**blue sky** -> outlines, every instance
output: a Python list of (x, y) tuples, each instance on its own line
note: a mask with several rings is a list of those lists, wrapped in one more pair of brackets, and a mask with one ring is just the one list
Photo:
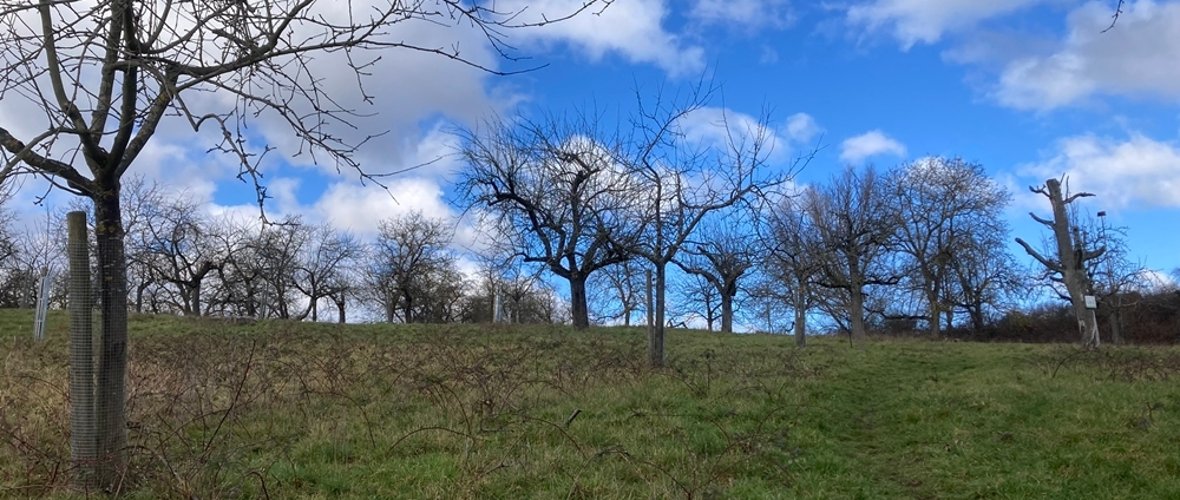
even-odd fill
[[(491, 113), (535, 115), (593, 105), (631, 110), (634, 90), (676, 89), (709, 74), (723, 89), (711, 105), (752, 116), (769, 107), (773, 123), (793, 153), (817, 144), (823, 149), (796, 181), (820, 182), (845, 164), (891, 166), (928, 155), (958, 156), (980, 163), (1016, 196), (1009, 214), (1014, 235), (1038, 242), (1041, 229), (1026, 216), (1029, 209), (1047, 215), (1048, 204), (1025, 188), (1068, 173), (1073, 188), (1097, 193), (1087, 207), (1108, 212), (1112, 223), (1129, 227), (1131, 254), (1153, 268), (1167, 271), (1180, 266), (1180, 64), (1180, 1), (1130, 1), (1115, 28), (1103, 34), (1117, 1), (1025, 0), (859, 0), (820, 2), (781, 0), (616, 0), (606, 11), (542, 29), (511, 31), (508, 40), (527, 61), (516, 63), (496, 59), (486, 42), (471, 32), (438, 26), (407, 25), (405, 36), (460, 47), (468, 57), (505, 71), (545, 64), (544, 69), (501, 78), (423, 54), (385, 53), (366, 85), (376, 99), (356, 133), (390, 132), (361, 151), (359, 158), (372, 171), (394, 170), (439, 158), (453, 150), (456, 140), (447, 133), (455, 126), (469, 126)], [(458, 163), (451, 157), (388, 181), (389, 192), (359, 184), (354, 177), (291, 155), (290, 134), (276, 121), (264, 117), (254, 124), (258, 138), (281, 146), (266, 164), (271, 213), (298, 213), (370, 236), (381, 217), (418, 209), (434, 215), (456, 215), (452, 182)], [(195, 138), (180, 124), (166, 124), (135, 167), (137, 173), (189, 192), (215, 212), (254, 213), (252, 188), (235, 180), (232, 161), (205, 154), (206, 135)], [(568, 11), (578, 0), (500, 1), (501, 9), (528, 4), (525, 16)], [(326, 85), (349, 95), (348, 81), (338, 81), (325, 61)], [(0, 116), (7, 124), (21, 113), (19, 106), (4, 104)], [(36, 213), (30, 203), (37, 190), (25, 189), (19, 208)], [(460, 228), (459, 241), (471, 240), (470, 228)]]

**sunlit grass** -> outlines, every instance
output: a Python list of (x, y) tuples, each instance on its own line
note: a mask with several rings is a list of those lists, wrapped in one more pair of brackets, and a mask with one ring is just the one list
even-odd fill
[[(564, 327), (329, 325), (264, 322), (237, 324), (217, 320), (138, 316), (131, 320), (130, 435), (134, 465), (127, 491), (134, 497), (183, 496), (461, 498), (791, 498), (795, 497), (864, 498), (1180, 498), (1180, 385), (1180, 352), (1173, 348), (1121, 348), (1086, 354), (1068, 346), (877, 340), (859, 350), (834, 339), (819, 339), (798, 351), (790, 338), (674, 332), (668, 337), (669, 368), (652, 372), (643, 365), (645, 340), (640, 330), (623, 328), (576, 332)], [(69, 495), (66, 316), (51, 314), (48, 342), (32, 342), (30, 311), (0, 311), (0, 495)]]

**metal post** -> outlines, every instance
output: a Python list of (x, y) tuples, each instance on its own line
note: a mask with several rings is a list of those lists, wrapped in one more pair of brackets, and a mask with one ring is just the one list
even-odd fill
[(493, 289), (493, 300), (492, 323), (499, 323), (502, 321), (501, 314), (502, 316), (501, 297), (498, 287)]
[(649, 358), (654, 360), (657, 353), (657, 344), (659, 340), (656, 336), (655, 320), (654, 320), (652, 271), (649, 269), (645, 271), (646, 283), (646, 298), (647, 333), (649, 342)]
[(70, 268), (69, 291), (70, 328), (69, 349), (70, 354), (71, 446), (71, 458), (76, 471), (75, 483), (79, 488), (87, 489), (93, 486), (94, 472), (97, 456), (97, 437), (94, 400), (95, 394), (92, 309), (94, 304), (91, 287), (91, 275), (86, 212), (75, 211), (67, 214), (68, 234), (68, 255)]
[(46, 267), (39, 282), (38, 293), (36, 299), (35, 308), (34, 338), (36, 342), (44, 341), (45, 337), (45, 328), (47, 315), (48, 299), (54, 277), (53, 273)]

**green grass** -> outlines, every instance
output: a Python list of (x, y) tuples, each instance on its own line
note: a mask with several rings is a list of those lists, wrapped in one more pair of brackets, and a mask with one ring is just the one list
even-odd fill
[[(604, 498), (1180, 498), (1180, 349), (1107, 348), (1090, 353), (1068, 346), (877, 340), (859, 350), (835, 339), (817, 339), (800, 351), (785, 337), (721, 335), (679, 331), (669, 334), (669, 369), (654, 371), (643, 366), (645, 337), (636, 329), (602, 329), (579, 333), (562, 327), (319, 325), (267, 322), (239, 325), (212, 320), (140, 316), (131, 318), (130, 430), (132, 469), (124, 492), (135, 499), (195, 495), (201, 497)], [(52, 313), (47, 343), (32, 343), (30, 311), (0, 311), (0, 496), (82, 495), (69, 489), (66, 316)]]

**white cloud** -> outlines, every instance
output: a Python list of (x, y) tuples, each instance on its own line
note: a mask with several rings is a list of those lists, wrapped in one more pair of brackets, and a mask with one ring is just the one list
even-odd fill
[[(542, 44), (567, 44), (586, 53), (592, 60), (599, 60), (609, 53), (617, 53), (629, 62), (652, 64), (675, 76), (690, 74), (701, 71), (705, 67), (704, 48), (686, 43), (681, 37), (666, 30), (662, 24), (670, 11), (665, 0), (630, 0), (613, 3), (606, 9), (595, 7), (571, 19), (539, 28), (523, 30), (512, 33), (513, 37)], [(500, 4), (501, 9), (525, 11), (520, 21), (539, 21), (543, 13), (551, 18), (559, 14), (571, 12), (582, 6), (584, 0), (510, 0)]]
[(874, 130), (846, 139), (841, 143), (840, 161), (851, 164), (859, 164), (869, 157), (881, 155), (891, 155), (901, 157), (905, 156), (907, 152), (906, 147), (898, 141), (886, 135), (880, 130)]
[(1075, 103), (1097, 94), (1113, 94), (1162, 98), (1173, 102), (1180, 101), (1180, 27), (1180, 2), (1159, 3), (1143, 0), (1128, 3), (1114, 28), (1103, 32), (1110, 24), (1114, 2), (1090, 2), (1071, 12), (1068, 18), (1068, 33), (1056, 49), (1045, 55), (1022, 57), (1010, 61), (1002, 72), (994, 97), (1002, 104), (1019, 109), (1048, 110)]
[(866, 30), (870, 32), (886, 31), (896, 38), (905, 51), (919, 43), (931, 44), (937, 42), (947, 33), (971, 27), (982, 21), (1012, 13), (1040, 2), (1042, 0), (993, 0), (989, 1), (969, 0), (870, 0), (847, 7), (846, 20), (855, 30)]
[(1046, 179), (1068, 175), (1073, 191), (1087, 191), (1096, 194), (1106, 206), (1123, 206), (1180, 208), (1180, 147), (1175, 143), (1158, 141), (1137, 133), (1132, 133), (1126, 140), (1119, 140), (1091, 135), (1074, 136), (1058, 141), (1052, 156), (1045, 161), (1023, 166), (1022, 171), (1034, 186)]
[(789, 26), (795, 19), (789, 0), (695, 0), (688, 14), (690, 18), (705, 26), (731, 26), (748, 34), (753, 34), (767, 28), (776, 29)]
[(798, 143), (804, 143), (809, 142), (823, 131), (814, 118), (810, 114), (799, 112), (788, 117), (785, 128), (786, 136), (791, 140)]
[(372, 185), (364, 185), (354, 182), (341, 182), (332, 184), (308, 210), (314, 216), (319, 217), (336, 228), (346, 230), (363, 237), (376, 235), (379, 220), (420, 211), (427, 217), (449, 219), (455, 215), (444, 200), (442, 188), (433, 180), (407, 176), (398, 176), (388, 184), (388, 191)]
[(750, 146), (756, 137), (763, 136), (767, 142), (764, 147), (770, 154), (768, 159), (774, 162), (781, 161), (789, 161), (797, 146), (808, 142), (823, 130), (811, 115), (804, 113), (797, 113), (792, 115), (779, 127), (770, 126), (758, 117), (730, 109), (718, 107), (702, 107), (682, 117), (678, 124), (688, 140), (716, 147), (726, 147), (727, 141), (732, 139), (740, 145)]

